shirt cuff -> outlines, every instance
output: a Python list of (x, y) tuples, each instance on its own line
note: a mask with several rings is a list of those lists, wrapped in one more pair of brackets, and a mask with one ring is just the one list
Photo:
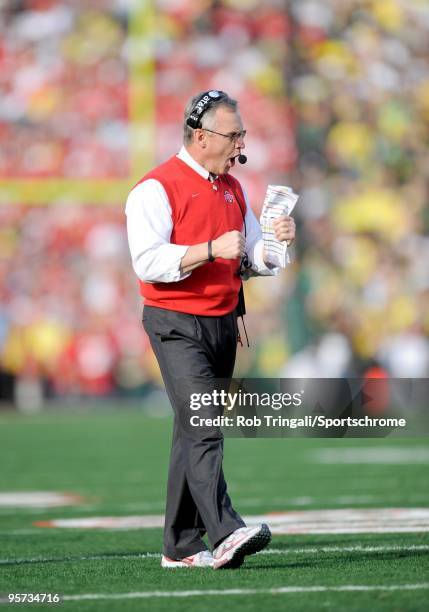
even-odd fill
[[(162, 245), (155, 249), (147, 252), (134, 263), (134, 269), (137, 275), (142, 281), (153, 284), (161, 282), (168, 283), (181, 281), (190, 276), (191, 272), (181, 272), (180, 267), (181, 261), (188, 250), (189, 246), (183, 245), (169, 244)], [(164, 273), (159, 273), (159, 265), (156, 264), (162, 258)]]
[(242, 277), (245, 281), (246, 280), (251, 277), (256, 276), (277, 276), (280, 271), (279, 267), (272, 268), (267, 266), (264, 261), (263, 256), (264, 248), (264, 244), (263, 239), (259, 239), (256, 243), (252, 254), (249, 254), (252, 266), (246, 271)]

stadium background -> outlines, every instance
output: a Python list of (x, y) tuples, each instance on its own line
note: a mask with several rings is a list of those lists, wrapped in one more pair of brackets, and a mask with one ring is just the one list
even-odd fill
[(182, 108), (191, 93), (220, 87), (239, 100), (246, 128), (248, 164), (236, 172), (247, 188), (255, 213), (260, 212), (267, 183), (289, 184), (301, 195), (295, 213), (298, 229), (293, 263), (279, 279), (257, 279), (246, 284), (251, 349), (240, 349), (237, 374), (251, 376), (349, 376), (365, 374), (371, 366), (382, 367), (390, 376), (425, 377), (429, 372), (429, 241), (428, 237), (429, 117), (429, 6), (424, 0), (272, 1), (241, 0), (136, 2), (129, 0), (99, 0), (89, 3), (64, 0), (3, 0), (0, 4), (0, 354), (1, 399), (25, 409), (41, 407), (48, 397), (74, 406), (79, 398), (139, 398), (159, 388), (159, 372), (140, 323), (141, 305), (126, 243), (124, 204), (129, 189), (149, 167), (177, 151), (181, 141)]

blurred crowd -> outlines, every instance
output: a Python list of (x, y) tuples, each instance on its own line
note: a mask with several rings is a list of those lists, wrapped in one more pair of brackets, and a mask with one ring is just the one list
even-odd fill
[(128, 76), (126, 58), (127, 12), (120, 2), (104, 0), (88, 3), (68, 0), (5, 0), (0, 3), (0, 177), (54, 177), (83, 178), (105, 176), (126, 177), (129, 173), (127, 108)]
[(0, 236), (0, 340), (2, 369), (29, 382), (39, 381), (43, 383), (45, 393), (50, 396), (108, 395), (120, 390), (128, 393), (146, 383), (151, 371), (147, 339), (141, 329), (139, 300), (135, 280), (129, 272), (129, 255), (124, 228), (123, 213), (121, 208), (92, 206), (83, 207), (63, 206), (52, 208), (14, 206), (0, 208), (1, 231)]
[(288, 376), (301, 369), (309, 373), (322, 372), (329, 376), (359, 373), (377, 365), (393, 377), (427, 377), (429, 373), (429, 48), (429, 3), (419, 0), (309, 1), (291, 2), (291, 15), (294, 21), (293, 61), (288, 68), (288, 97), (293, 101), (296, 117), (299, 160), (292, 179), (301, 196), (297, 209), (300, 224), (294, 287), (284, 305), (285, 322), (288, 333), (290, 356), (282, 371)]
[[(294, 213), (298, 228), (291, 264), (281, 277), (252, 279), (246, 285), (248, 312), (246, 324), (252, 347), (240, 349), (236, 373), (251, 376), (356, 376), (381, 371), (400, 378), (429, 376), (429, 145), (429, 4), (422, 0), (298, 0), (289, 2), (242, 0), (187, 2), (159, 0), (155, 4), (150, 40), (155, 66), (155, 159), (161, 162), (180, 146), (183, 107), (192, 92), (220, 87), (238, 99), (248, 136), (246, 142), (247, 165), (233, 171), (242, 181), (258, 215), (267, 184), (289, 184), (301, 195)], [(11, 376), (17, 382), (39, 381), (39, 393), (53, 397), (124, 394), (137, 394), (159, 382), (159, 374), (140, 322), (140, 301), (129, 259), (124, 224), (123, 201), (114, 206), (61, 206), (29, 207), (0, 206), (0, 374), (4, 391)], [(136, 128), (129, 120), (127, 54), (139, 48), (126, 43), (135, 4), (125, 0), (99, 0), (90, 4), (65, 0), (7, 0), (0, 4), (0, 177), (127, 177), (129, 173), (129, 132)]]

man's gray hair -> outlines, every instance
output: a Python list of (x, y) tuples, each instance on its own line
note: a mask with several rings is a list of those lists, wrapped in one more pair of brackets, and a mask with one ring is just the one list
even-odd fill
[[(212, 99), (207, 107), (201, 119), (201, 127), (209, 129), (215, 129), (215, 120), (214, 116), (217, 108), (222, 106), (227, 108), (234, 112), (237, 110), (237, 106), (238, 104), (236, 100), (231, 98), (226, 94), (218, 99), (214, 98)], [(205, 92), (201, 92), (193, 97), (187, 103), (184, 113), (184, 135), (183, 140), (184, 144), (188, 144), (193, 141), (194, 129), (187, 125), (186, 121), (194, 108), (199, 99), (203, 96)]]

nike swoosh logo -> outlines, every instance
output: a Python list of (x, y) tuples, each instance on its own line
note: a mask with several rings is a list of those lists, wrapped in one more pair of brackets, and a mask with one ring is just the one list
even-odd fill
[(192, 194), (192, 196), (193, 198), (198, 196), (201, 194), (197, 193), (194, 193), (196, 194)]

